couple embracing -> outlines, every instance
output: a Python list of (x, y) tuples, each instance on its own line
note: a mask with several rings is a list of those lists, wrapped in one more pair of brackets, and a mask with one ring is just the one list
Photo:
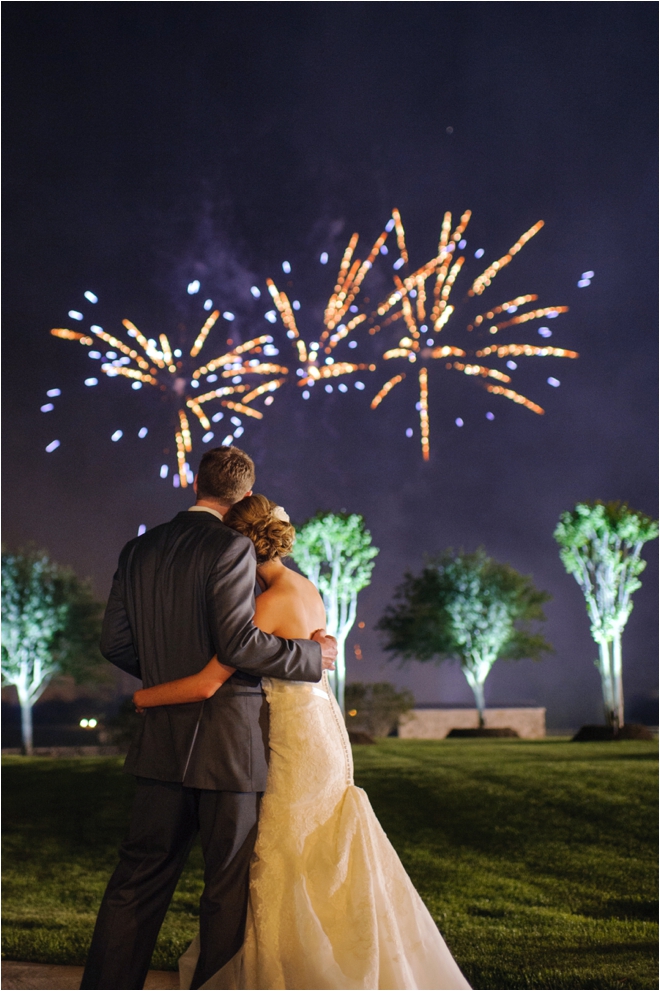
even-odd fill
[(296, 535), (283, 508), (253, 492), (254, 464), (244, 452), (230, 446), (205, 453), (195, 483), (196, 505), (127, 544), (121, 553), (104, 620), (101, 650), (108, 660), (144, 682), (133, 698), (141, 718), (124, 767), (137, 778), (131, 824), (100, 908), (81, 989), (142, 989), (158, 933), (192, 844), (199, 833), (205, 865), (198, 935), (180, 960), (181, 988), (244, 989), (463, 989), (469, 987), (378, 822), (364, 792), (353, 784), (351, 751), (343, 718), (326, 679), (336, 656), (336, 641), (326, 635), (324, 606), (315, 586), (283, 564)]

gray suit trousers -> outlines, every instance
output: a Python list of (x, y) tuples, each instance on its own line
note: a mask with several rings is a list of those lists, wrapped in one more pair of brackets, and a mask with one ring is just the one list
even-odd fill
[(179, 783), (138, 778), (133, 813), (128, 834), (120, 849), (120, 861), (111, 878), (102, 901), (80, 989), (143, 989), (158, 933), (192, 845), (199, 831), (205, 862), (204, 889), (200, 904), (201, 951), (192, 986), (197, 989), (237, 953), (243, 942), (247, 908), (250, 861), (256, 839), (260, 793), (217, 791), (188, 788)]

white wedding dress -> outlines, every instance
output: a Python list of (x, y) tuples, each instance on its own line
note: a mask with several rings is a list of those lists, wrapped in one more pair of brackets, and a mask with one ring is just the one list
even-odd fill
[[(320, 684), (264, 679), (263, 684), (270, 706), (270, 760), (267, 787), (261, 806), (258, 834), (250, 874), (250, 894), (244, 945), (237, 955), (201, 987), (207, 989), (427, 989), (456, 991), (470, 988), (374, 814), (365, 791), (354, 786), (352, 755), (344, 720), (324, 674)], [(180, 959), (180, 988), (189, 989), (199, 951), (197, 938)]]

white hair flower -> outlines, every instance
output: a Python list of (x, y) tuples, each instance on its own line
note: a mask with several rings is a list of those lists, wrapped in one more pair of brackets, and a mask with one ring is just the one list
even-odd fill
[(271, 515), (275, 518), (283, 522), (290, 522), (290, 518), (289, 516), (283, 507), (278, 505), (271, 511)]

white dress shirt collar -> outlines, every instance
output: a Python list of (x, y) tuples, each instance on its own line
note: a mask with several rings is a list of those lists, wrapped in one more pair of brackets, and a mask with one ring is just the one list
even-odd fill
[(216, 510), (212, 508), (204, 506), (199, 505), (195, 505), (191, 507), (190, 506), (188, 511), (203, 511), (211, 514), (217, 517), (221, 521), (223, 520), (223, 516)]

